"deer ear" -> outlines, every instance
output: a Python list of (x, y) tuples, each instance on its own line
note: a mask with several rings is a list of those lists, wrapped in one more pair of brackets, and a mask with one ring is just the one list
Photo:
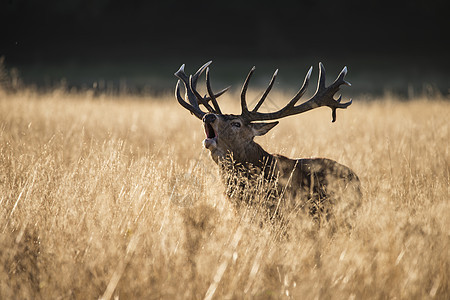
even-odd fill
[(250, 125), (252, 129), (255, 136), (261, 136), (265, 134), (279, 123), (277, 120), (276, 122), (266, 123), (251, 123)]

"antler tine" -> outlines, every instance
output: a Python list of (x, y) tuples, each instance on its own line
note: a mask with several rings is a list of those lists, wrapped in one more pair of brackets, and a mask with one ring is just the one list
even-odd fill
[(184, 68), (186, 67), (184, 63), (176, 73), (175, 71), (175, 75), (184, 83), (186, 92), (184, 92), (189, 102), (188, 104), (182, 97), (181, 98), (179, 85), (180, 81), (177, 82), (176, 89), (176, 96), (178, 101), (183, 107), (187, 109), (193, 114), (201, 120), (206, 113), (201, 110), (199, 106), (199, 101), (199, 97), (196, 96), (197, 92), (195, 88), (196, 87), (197, 79), (208, 66), (211, 62), (211, 60), (197, 70), (197, 72), (192, 76), (188, 77), (185, 72)]
[(257, 111), (261, 106), (265, 100), (267, 96), (271, 90), (274, 84), (276, 77), (278, 73), (278, 69), (277, 68), (273, 75), (268, 87), (267, 88), (260, 100), (259, 100), (257, 104), (252, 111), (253, 112), (257, 112)]
[[(213, 93), (211, 88), (209, 76), (209, 66), (213, 61), (209, 61), (199, 68), (194, 75), (187, 76), (184, 69), (186, 64), (183, 64), (175, 74), (180, 80), (184, 83), (186, 92), (186, 97), (189, 102), (188, 104), (180, 95), (179, 86), (180, 82), (178, 81), (176, 88), (176, 94), (178, 101), (181, 105), (189, 110), (194, 114), (201, 119), (204, 114), (207, 114), (201, 110), (199, 104), (204, 105), (209, 112), (217, 113), (222, 114), (219, 106), (217, 102), (217, 98), (226, 92), (229, 88), (229, 86), (216, 94)], [(198, 79), (205, 70), (207, 70), (207, 79), (206, 81), (209, 94), (209, 97), (202, 97), (196, 89)], [(211, 100), (213, 103), (214, 109), (207, 103)]]
[(197, 81), (199, 77), (203, 72), (212, 62), (213, 61), (208, 61), (208, 62), (204, 64), (204, 65), (200, 67), (194, 75), (192, 75), (192, 80), (194, 84), (193, 87), (194, 91), (196, 88)]
[(293, 107), (304, 94), (306, 91), (309, 84), (310, 77), (313, 69), (313, 67), (311, 66), (306, 75), (303, 83), (302, 86), (297, 93), (293, 98), (287, 105), (287, 107)]
[(194, 77), (196, 74), (192, 75), (191, 75), (189, 79), (190, 86), (192, 91), (199, 102), (204, 105), (209, 112), (214, 112), (215, 114), (215, 111), (208, 103), (198, 92), (195, 88), (197, 81), (196, 83), (196, 79), (198, 79), (198, 75), (196, 78)]
[(344, 67), (336, 79), (333, 83), (332, 85), (337, 83), (341, 82), (346, 85), (348, 86), (352, 86), (350, 85), (352, 84), (344, 79), (348, 71), (346, 66), (344, 66)]
[(191, 105), (195, 108), (199, 110), (200, 109), (198, 103), (198, 102), (190, 87), (189, 81), (189, 77), (185, 74), (185, 64), (182, 64), (178, 71), (174, 73), (175, 76), (182, 80), (185, 86), (185, 96), (188, 100), (190, 104)]
[[(222, 95), (226, 92), (232, 87), (230, 86), (228, 87), (227, 87), (220, 91), (216, 94), (214, 95), (216, 99)], [(207, 96), (208, 97), (204, 97), (204, 100), (208, 102), (211, 100), (211, 97)]]
[[(295, 105), (305, 92), (308, 85), (312, 70), (312, 66), (309, 70), (306, 76), (303, 84), (301, 88), (290, 102), (284, 107), (276, 112), (266, 113), (260, 113), (255, 110), (249, 112), (246, 106), (245, 97), (245, 92), (247, 89), (248, 81), (254, 69), (251, 70), (244, 84), (241, 96), (242, 116), (250, 122), (253, 121), (258, 121), (279, 119), (288, 116), (305, 112), (321, 106), (329, 106), (332, 110), (332, 121), (335, 122), (336, 118), (336, 109), (340, 108), (344, 109), (353, 103), (351, 100), (345, 103), (340, 103), (341, 97), (335, 101), (334, 96), (342, 84), (350, 85), (344, 78), (347, 72), (346, 66), (341, 72), (336, 80), (327, 88), (325, 84), (325, 69), (322, 63), (319, 63), (319, 73), (317, 89), (313, 96), (307, 101), (296, 106)], [(258, 109), (262, 102), (257, 105)]]
[(322, 91), (327, 89), (331, 91), (337, 92), (340, 86), (344, 84), (348, 86), (352, 85), (348, 82), (344, 80), (344, 79), (347, 73), (347, 67), (345, 66), (339, 74), (338, 76), (332, 84), (327, 88), (325, 86), (325, 71), (324, 67), (322, 63), (319, 63), (320, 68), (319, 77), (318, 87), (316, 91), (316, 94), (321, 92)]
[(185, 66), (185, 64), (182, 64), (178, 71), (174, 73), (174, 75), (182, 80), (184, 81), (182, 82), (187, 82), (188, 79), (186, 75), (184, 70)]
[(247, 107), (246, 98), (246, 94), (249, 82), (249, 81), (255, 70), (255, 66), (254, 65), (247, 76), (241, 91), (241, 103), (242, 115), (248, 115), (249, 113), (249, 111)]
[[(194, 115), (201, 120), (205, 114), (198, 106), (194, 106), (188, 103), (182, 98), (180, 93), (180, 89), (179, 84), (180, 86), (180, 80), (178, 80), (176, 85), (175, 94), (177, 99), (180, 104), (181, 105), (188, 110)], [(185, 85), (186, 89), (187, 91), (188, 89)]]
[(216, 113), (222, 114), (222, 113), (219, 106), (215, 96), (213, 92), (210, 84), (209, 67), (206, 70), (206, 82), (208, 93), (210, 97), (214, 107)]
[(197, 92), (197, 81), (200, 76), (205, 70), (212, 62), (211, 59), (197, 70), (194, 75), (190, 75), (188, 81), (189, 86), (192, 93), (195, 97), (197, 99), (196, 103), (197, 107), (199, 102), (205, 106), (208, 111), (210, 111), (215, 112), (205, 99)]
[(331, 89), (339, 89), (340, 84), (341, 85), (344, 85), (351, 86), (351, 83), (347, 81), (344, 79), (347, 73), (347, 67), (345, 66), (340, 73), (333, 83), (328, 87)]
[(197, 99), (197, 103), (199, 102), (205, 106), (210, 112), (215, 112), (212, 108), (202, 96), (198, 93), (196, 89), (197, 81), (199, 77), (204, 71), (212, 62), (213, 61), (209, 61), (206, 63), (197, 70), (195, 74), (190, 76), (189, 79), (189, 85), (192, 92), (195, 96)]
[(319, 62), (319, 74), (317, 88), (316, 93), (320, 90), (326, 89), (325, 88), (325, 69), (322, 63), (323, 62)]
[[(201, 67), (197, 70), (197, 72), (193, 75), (194, 83), (194, 89), (196, 89), (197, 80), (204, 71), (205, 69), (208, 73), (209, 67), (209, 65), (213, 62), (211, 61), (210, 61), (206, 63)], [(217, 94), (213, 94), (214, 98), (216, 98), (216, 99), (222, 95), (229, 90), (230, 87), (228, 87), (220, 91)], [(203, 97), (203, 100), (207, 102), (211, 101), (212, 100), (211, 95), (208, 97)], [(207, 78), (207, 82), (208, 84), (208, 80)]]
[(351, 99), (345, 103), (341, 103), (342, 97), (341, 95), (337, 100), (334, 100), (333, 96), (339, 89), (341, 85), (346, 85), (350, 86), (352, 85), (348, 82), (344, 80), (347, 73), (347, 67), (345, 66), (339, 74), (335, 81), (327, 88), (325, 86), (325, 69), (322, 63), (320, 61), (319, 65), (320, 69), (319, 76), (319, 80), (318, 87), (316, 92), (311, 100), (316, 97), (323, 100), (323, 105), (329, 106), (332, 110), (332, 122), (336, 122), (336, 108), (344, 109), (353, 103)]

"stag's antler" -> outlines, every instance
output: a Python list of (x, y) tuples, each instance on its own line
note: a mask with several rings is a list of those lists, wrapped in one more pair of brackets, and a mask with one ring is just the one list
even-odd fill
[(241, 93), (241, 105), (242, 111), (241, 116), (249, 122), (254, 121), (258, 121), (279, 119), (288, 116), (302, 113), (321, 106), (329, 106), (332, 110), (332, 122), (335, 122), (336, 118), (336, 108), (346, 109), (352, 102), (352, 100), (345, 103), (341, 103), (341, 96), (335, 101), (334, 96), (339, 90), (340, 86), (344, 84), (350, 86), (351, 84), (343, 79), (347, 73), (347, 67), (344, 67), (335, 81), (328, 87), (325, 86), (325, 70), (322, 63), (319, 63), (319, 76), (317, 89), (314, 95), (307, 101), (299, 105), (295, 105), (305, 92), (307, 88), (312, 70), (312, 66), (309, 70), (305, 78), (303, 85), (294, 97), (286, 106), (276, 112), (266, 113), (261, 113), (257, 111), (263, 103), (266, 97), (270, 91), (273, 85), (278, 72), (278, 70), (276, 70), (270, 82), (268, 87), (260, 100), (252, 111), (248, 110), (245, 97), (249, 82), (250, 79), (255, 69), (255, 66), (251, 69), (244, 83)]
[[(229, 89), (229, 87), (224, 89), (216, 94), (213, 93), (210, 83), (209, 72), (208, 66), (213, 62), (209, 61), (199, 68), (195, 74), (188, 77), (185, 73), (184, 69), (185, 65), (183, 64), (180, 68), (175, 74), (179, 79), (177, 83), (175, 92), (177, 100), (182, 106), (188, 110), (198, 118), (201, 119), (206, 113), (201, 110), (199, 106), (199, 103), (205, 106), (208, 111), (214, 113), (221, 114), (221, 111), (216, 99), (224, 93)], [(206, 83), (209, 96), (202, 97), (196, 89), (197, 81), (199, 77), (206, 68)], [(185, 97), (188, 99), (189, 103), (184, 100), (181, 96), (180, 91), (180, 80), (183, 81), (186, 90)], [(214, 107), (214, 108), (209, 105), (208, 101), (211, 101)]]

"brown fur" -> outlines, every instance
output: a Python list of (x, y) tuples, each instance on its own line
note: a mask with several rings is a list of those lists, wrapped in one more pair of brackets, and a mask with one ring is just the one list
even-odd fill
[[(353, 208), (361, 196), (359, 179), (355, 173), (349, 168), (330, 159), (323, 158), (291, 159), (281, 155), (267, 153), (259, 144), (253, 141), (254, 136), (264, 134), (276, 125), (276, 123), (246, 123), (239, 116), (229, 115), (215, 115), (203, 119), (205, 128), (210, 124), (217, 134), (215, 143), (208, 147), (214, 160), (220, 167), (223, 180), (226, 186), (226, 194), (238, 208), (243, 206), (257, 204), (271, 218), (277, 215), (291, 214), (295, 211), (306, 211), (315, 217), (324, 213), (328, 218), (332, 204), (336, 204), (342, 195), (352, 192), (352, 199), (345, 199)], [(240, 123), (239, 127), (230, 124)], [(259, 124), (256, 130), (254, 124)]]
[[(227, 88), (214, 95), (210, 84), (209, 69), (211, 61), (204, 64), (194, 75), (186, 76), (183, 64), (175, 74), (179, 79), (175, 89), (175, 95), (179, 103), (198, 118), (202, 119), (206, 135), (203, 145), (211, 151), (212, 158), (220, 167), (222, 176), (227, 188), (226, 193), (237, 207), (257, 203), (256, 207), (260, 208), (271, 218), (280, 215), (290, 214), (298, 210), (307, 211), (315, 217), (324, 212), (328, 219), (330, 204), (336, 204), (345, 192), (352, 191), (356, 196), (347, 197), (343, 203), (358, 203), (361, 196), (359, 179), (351, 169), (332, 160), (323, 158), (307, 159), (290, 159), (280, 155), (269, 154), (253, 140), (255, 136), (264, 135), (279, 122), (266, 123), (254, 121), (274, 120), (303, 113), (321, 106), (326, 106), (332, 108), (332, 121), (336, 121), (336, 109), (346, 109), (352, 102), (351, 100), (345, 103), (341, 102), (342, 97), (334, 98), (341, 85), (351, 85), (344, 79), (347, 72), (346, 66), (330, 86), (325, 86), (325, 68), (319, 62), (319, 76), (317, 90), (311, 98), (303, 103), (295, 105), (305, 92), (309, 82), (312, 66), (308, 72), (301, 88), (285, 107), (275, 112), (263, 113), (258, 111), (273, 86), (278, 70), (274, 74), (265, 92), (254, 108), (250, 112), (246, 100), (246, 92), (255, 67), (251, 69), (244, 83), (241, 93), (241, 115), (222, 114), (216, 98), (227, 90)], [(206, 83), (209, 96), (202, 97), (196, 89), (197, 80), (206, 68)], [(181, 97), (180, 82), (184, 83), (188, 102)], [(199, 104), (203, 105), (209, 113), (202, 111)]]

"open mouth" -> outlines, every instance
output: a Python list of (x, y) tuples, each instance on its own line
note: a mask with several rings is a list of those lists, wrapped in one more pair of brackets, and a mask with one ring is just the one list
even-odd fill
[(217, 137), (217, 136), (211, 124), (205, 122), (204, 124), (205, 132), (207, 139), (213, 139)]
[(206, 138), (203, 142), (203, 146), (211, 151), (217, 147), (217, 135), (214, 129), (211, 124), (212, 123), (207, 122), (203, 122), (206, 136)]

